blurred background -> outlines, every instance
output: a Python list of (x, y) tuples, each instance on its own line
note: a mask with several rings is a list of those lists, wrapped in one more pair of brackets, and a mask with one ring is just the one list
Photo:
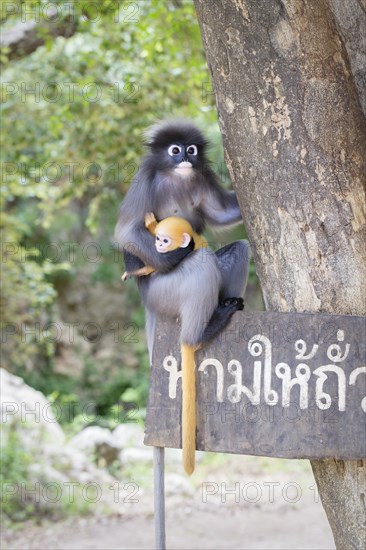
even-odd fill
[[(107, 0), (99, 2), (1, 2), (1, 94), (2, 128), (1, 136), (2, 272), (1, 303), (2, 333), (2, 382), (3, 390), (1, 479), (5, 545), (16, 548), (82, 548), (80, 540), (72, 547), (37, 529), (38, 522), (71, 520), (93, 514), (101, 518), (125, 515), (135, 518), (137, 510), (151, 523), (152, 503), (150, 496), (152, 487), (151, 450), (142, 446), (149, 377), (149, 367), (144, 332), (144, 314), (134, 281), (120, 282), (124, 264), (112, 241), (119, 205), (137, 169), (143, 152), (143, 130), (158, 119), (174, 116), (191, 117), (204, 131), (212, 143), (210, 158), (224, 186), (229, 187), (213, 94), (193, 3), (187, 0), (122, 2)], [(168, 501), (175, 510), (177, 497), (191, 503), (180, 508), (189, 517), (194, 492), (202, 505), (199, 481), (189, 482), (181, 474), (180, 455), (172, 451), (168, 456), (169, 488)], [(229, 463), (234, 464), (231, 482), (239, 477), (238, 462), (231, 457), (200, 454), (201, 481), (211, 475), (220, 480)], [(260, 287), (252, 264), (246, 300), (247, 309), (263, 309)], [(246, 235), (243, 227), (222, 235), (207, 235), (213, 249)], [(247, 460), (251, 480), (261, 463), (271, 464), (269, 470), (275, 477), (285, 461)], [(287, 479), (310, 479), (307, 464), (292, 461)], [(92, 536), (84, 548), (98, 548)], [(132, 547), (147, 548), (145, 540)], [(18, 529), (27, 525), (26, 538)], [(138, 540), (139, 527), (130, 532)], [(219, 499), (216, 503), (219, 510), (224, 503)], [(252, 501), (243, 499), (244, 508)], [(284, 502), (282, 497), (275, 518)]]

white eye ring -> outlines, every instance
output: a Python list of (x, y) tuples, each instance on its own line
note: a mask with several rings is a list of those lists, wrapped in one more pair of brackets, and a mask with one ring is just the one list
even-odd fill
[(195, 156), (197, 156), (198, 150), (197, 151), (197, 146), (192, 144), (193, 145), (188, 146), (186, 150), (188, 154)]
[(174, 144), (170, 146), (168, 150), (168, 154), (171, 156), (177, 155), (177, 154), (181, 153), (182, 149), (181, 147), (175, 144)]

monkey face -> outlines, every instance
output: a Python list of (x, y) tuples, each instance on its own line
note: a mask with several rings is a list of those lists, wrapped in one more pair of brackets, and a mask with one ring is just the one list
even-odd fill
[(156, 236), (155, 243), (156, 250), (160, 253), (164, 253), (168, 252), (172, 250), (172, 239), (167, 236), (165, 236), (161, 234), (157, 234)]
[(148, 133), (148, 143), (152, 154), (149, 159), (150, 166), (158, 170), (173, 170), (175, 174), (185, 176), (193, 174), (194, 170), (202, 171), (206, 163), (205, 158), (205, 150), (207, 143), (201, 132), (193, 125), (186, 121), (178, 121), (174, 122), (167, 122), (160, 125), (153, 126)]
[(191, 242), (192, 238), (190, 234), (185, 232), (180, 233), (176, 231), (169, 236), (163, 233), (159, 232), (156, 233), (155, 241), (155, 245), (156, 249), (159, 253), (164, 253), (172, 251), (178, 248), (186, 248)]
[(169, 145), (168, 150), (168, 155), (172, 158), (174, 170), (179, 174), (184, 176), (189, 175), (192, 171), (193, 166), (195, 166), (197, 162), (198, 150), (197, 146), (195, 144), (191, 144), (186, 146), (180, 143)]

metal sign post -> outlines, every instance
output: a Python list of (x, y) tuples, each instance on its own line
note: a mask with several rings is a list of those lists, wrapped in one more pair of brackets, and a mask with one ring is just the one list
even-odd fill
[(164, 475), (164, 448), (160, 447), (154, 447), (153, 451), (154, 469), (154, 505), (155, 515), (154, 513), (155, 521), (155, 542), (156, 550), (165, 550), (166, 546), (165, 535), (165, 498)]

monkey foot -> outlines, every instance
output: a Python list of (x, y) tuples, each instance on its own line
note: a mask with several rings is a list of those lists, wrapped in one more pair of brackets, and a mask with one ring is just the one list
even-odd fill
[(211, 341), (214, 338), (225, 328), (236, 311), (243, 310), (244, 308), (244, 302), (242, 298), (238, 298), (226, 298), (221, 301), (212, 316), (202, 335), (201, 340), (204, 344)]
[(227, 298), (221, 302), (220, 301), (220, 305), (226, 307), (230, 307), (236, 310), (243, 310), (244, 308), (244, 301), (243, 299), (239, 297), (240, 298)]

